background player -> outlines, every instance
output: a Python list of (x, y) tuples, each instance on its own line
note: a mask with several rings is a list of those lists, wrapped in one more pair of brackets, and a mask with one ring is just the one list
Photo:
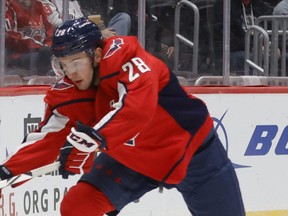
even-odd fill
[(36, 0), (6, 0), (5, 25), (6, 55), (8, 69), (7, 74), (16, 74), (21, 76), (42, 75), (48, 75), (51, 69), (50, 61), (51, 55), (51, 47), (53, 32), (53, 27), (49, 22), (42, 4)]
[[(54, 35), (52, 48), (55, 56), (59, 59), (59, 66), (72, 82), (81, 90), (87, 89), (92, 85), (98, 86), (96, 96), (96, 124), (92, 127), (79, 123), (73, 128), (67, 139), (66, 147), (73, 147), (73, 152), (93, 152), (98, 149), (103, 152), (94, 161), (91, 171), (83, 175), (78, 183), (69, 190), (61, 204), (61, 216), (67, 216), (90, 215), (99, 216), (114, 209), (121, 210), (124, 206), (148, 192), (158, 187), (175, 188), (181, 193), (191, 213), (195, 216), (213, 216), (217, 215), (226, 216), (240, 216), (245, 215), (240, 189), (235, 171), (213, 127), (213, 121), (204, 102), (197, 98), (187, 94), (179, 84), (175, 75), (169, 71), (165, 64), (144, 50), (134, 36), (125, 37), (115, 36), (103, 41), (100, 30), (95, 24), (84, 18), (66, 22), (57, 28)], [(60, 160), (62, 164), (62, 173), (71, 172), (65, 158), (74, 157), (67, 151), (61, 151)]]

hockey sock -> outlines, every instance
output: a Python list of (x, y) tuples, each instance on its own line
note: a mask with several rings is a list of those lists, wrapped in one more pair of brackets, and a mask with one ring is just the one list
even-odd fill
[(61, 216), (81, 216), (85, 215), (102, 216), (106, 213), (115, 210), (115, 208), (104, 194), (94, 186), (84, 182), (78, 182), (75, 186), (71, 187), (67, 194), (65, 195), (60, 208)]

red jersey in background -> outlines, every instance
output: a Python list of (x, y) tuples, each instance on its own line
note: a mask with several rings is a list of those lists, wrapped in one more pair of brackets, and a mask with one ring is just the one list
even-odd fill
[(17, 0), (6, 0), (5, 24), (6, 36), (6, 43), (9, 50), (15, 51), (23, 53), (27, 52), (32, 49), (38, 49), (44, 46), (51, 46), (52, 42), (53, 29), (52, 25), (48, 22), (46, 13), (45, 12), (42, 3), (36, 0), (31, 0), (31, 7), (25, 7)]

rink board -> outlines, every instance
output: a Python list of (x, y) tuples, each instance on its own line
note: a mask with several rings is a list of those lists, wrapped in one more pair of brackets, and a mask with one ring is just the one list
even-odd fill
[[(288, 216), (288, 173), (287, 169), (288, 159), (288, 88), (266, 87), (191, 87), (187, 90), (205, 101), (213, 118), (217, 132), (235, 167), (239, 179), (246, 210), (248, 216)], [(1, 88), (0, 93), (0, 158), (1, 162), (15, 150), (27, 133), (36, 128), (43, 117), (44, 109), (43, 98), (47, 87), (22, 87), (20, 88)], [(54, 172), (52, 175), (48, 175), (34, 179), (17, 188), (7, 188), (3, 190), (3, 196), (0, 202), (0, 216), (12, 216), (39, 215), (44, 216), (59, 215), (59, 206), (62, 198), (69, 188), (78, 181), (79, 176), (75, 176), (68, 180), (64, 180)], [(147, 194), (137, 203), (132, 203), (124, 208), (119, 216), (176, 216), (186, 216), (190, 215), (180, 195), (174, 190), (166, 190), (161, 194), (156, 190)]]

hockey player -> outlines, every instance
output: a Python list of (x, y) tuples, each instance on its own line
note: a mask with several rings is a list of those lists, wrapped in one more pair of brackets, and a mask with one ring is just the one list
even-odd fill
[[(59, 62), (59, 66), (78, 89), (84, 90), (93, 85), (97, 86), (95, 115), (97, 123), (93, 126), (78, 122), (76, 126), (72, 128), (64, 147), (70, 150), (61, 151), (60, 157), (62, 174), (66, 175), (72, 172), (71, 165), (71, 158), (78, 152), (92, 153), (96, 151), (103, 152), (95, 159), (91, 170), (80, 178), (79, 182), (68, 191), (61, 204), (61, 216), (100, 216), (114, 209), (121, 210), (124, 206), (148, 192), (156, 188), (175, 188), (181, 193), (190, 212), (195, 216), (241, 216), (245, 215), (240, 189), (235, 171), (213, 127), (213, 121), (204, 102), (194, 96), (187, 94), (179, 84), (175, 75), (169, 71), (165, 64), (144, 50), (134, 36), (117, 36), (102, 40), (101, 33), (97, 26), (88, 19), (81, 18), (75, 20), (67, 21), (56, 29), (53, 39), (52, 49)], [(77, 112), (83, 112), (80, 108)]]

